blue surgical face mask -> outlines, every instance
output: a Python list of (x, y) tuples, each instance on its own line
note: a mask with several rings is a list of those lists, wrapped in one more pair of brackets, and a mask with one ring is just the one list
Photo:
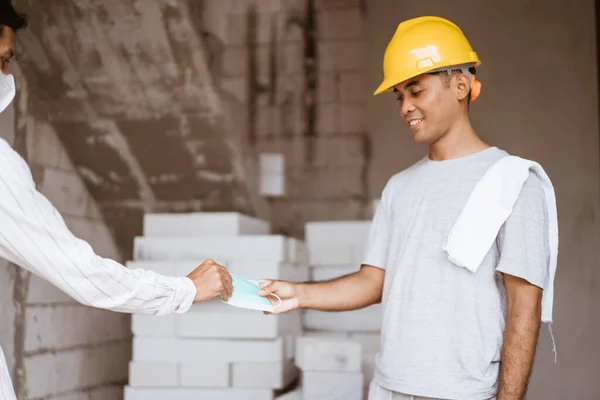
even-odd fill
[(276, 294), (269, 294), (279, 300), (279, 304), (274, 307), (267, 297), (262, 296), (257, 293), (262, 289), (258, 281), (249, 280), (234, 274), (230, 273), (232, 279), (233, 293), (227, 301), (222, 301), (233, 306), (242, 308), (272, 312), (281, 304), (281, 300)]

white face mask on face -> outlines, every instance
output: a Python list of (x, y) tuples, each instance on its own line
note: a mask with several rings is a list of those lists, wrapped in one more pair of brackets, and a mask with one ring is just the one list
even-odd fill
[(12, 74), (4, 74), (0, 72), (0, 112), (4, 111), (9, 105), (15, 97), (16, 90), (15, 85), (14, 78)]

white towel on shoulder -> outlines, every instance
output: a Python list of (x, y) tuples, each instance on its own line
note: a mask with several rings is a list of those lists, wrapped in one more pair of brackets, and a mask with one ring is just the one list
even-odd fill
[(538, 163), (515, 156), (506, 156), (492, 165), (475, 187), (443, 246), (443, 250), (447, 252), (449, 259), (455, 264), (466, 268), (473, 272), (477, 270), (495, 240), (500, 229), (511, 213), (523, 185), (529, 175), (530, 171), (534, 173), (540, 178), (546, 198), (548, 214), (549, 244), (550, 255), (548, 262), (549, 273), (546, 285), (543, 289), (541, 321), (546, 322), (552, 322), (554, 279), (557, 265), (558, 245), (558, 223), (556, 201), (553, 185), (543, 169)]

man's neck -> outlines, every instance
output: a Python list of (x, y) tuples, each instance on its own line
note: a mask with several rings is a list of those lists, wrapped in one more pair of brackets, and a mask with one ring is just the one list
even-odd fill
[(436, 161), (443, 161), (467, 156), (492, 147), (481, 140), (468, 120), (465, 123), (459, 124), (451, 129), (437, 141), (429, 146), (429, 159)]

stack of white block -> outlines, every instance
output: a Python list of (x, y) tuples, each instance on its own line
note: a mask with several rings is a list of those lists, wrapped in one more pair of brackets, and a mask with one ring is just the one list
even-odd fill
[[(163, 316), (134, 315), (132, 320), (133, 340), (133, 359), (130, 364), (129, 386), (125, 388), (125, 400), (200, 400), (204, 399), (219, 400), (273, 400), (277, 391), (285, 388), (297, 378), (299, 373), (293, 362), (295, 340), (301, 333), (301, 314), (297, 311), (276, 316), (266, 315), (259, 311), (236, 308), (223, 303), (218, 299), (193, 305), (188, 313)], [(269, 223), (235, 213), (195, 213), (191, 214), (162, 214), (146, 215), (144, 223), (144, 236), (135, 240), (135, 261), (128, 264), (129, 268), (142, 268), (173, 276), (185, 276), (205, 259), (211, 258), (227, 267), (230, 272), (255, 280), (267, 278), (301, 281), (308, 279), (307, 257), (304, 243), (284, 236), (270, 235)]]
[[(306, 224), (306, 244), (308, 248), (311, 280), (316, 281), (329, 280), (358, 271), (363, 260), (365, 246), (372, 221), (326, 221), (324, 222), (310, 222)], [(366, 398), (369, 383), (373, 376), (375, 356), (380, 347), (380, 332), (382, 315), (380, 303), (360, 310), (341, 312), (323, 312), (310, 310), (304, 312), (303, 319), (304, 336), (329, 340), (348, 340), (358, 343), (362, 349), (362, 371), (364, 375), (364, 381), (363, 394)]]
[(299, 337), (296, 344), (296, 353), (295, 362), (302, 372), (302, 385), (301, 392), (298, 396), (298, 400), (361, 400), (364, 392), (364, 378), (362, 370), (362, 346), (358, 343), (352, 341), (335, 338), (326, 339), (311, 337)]

